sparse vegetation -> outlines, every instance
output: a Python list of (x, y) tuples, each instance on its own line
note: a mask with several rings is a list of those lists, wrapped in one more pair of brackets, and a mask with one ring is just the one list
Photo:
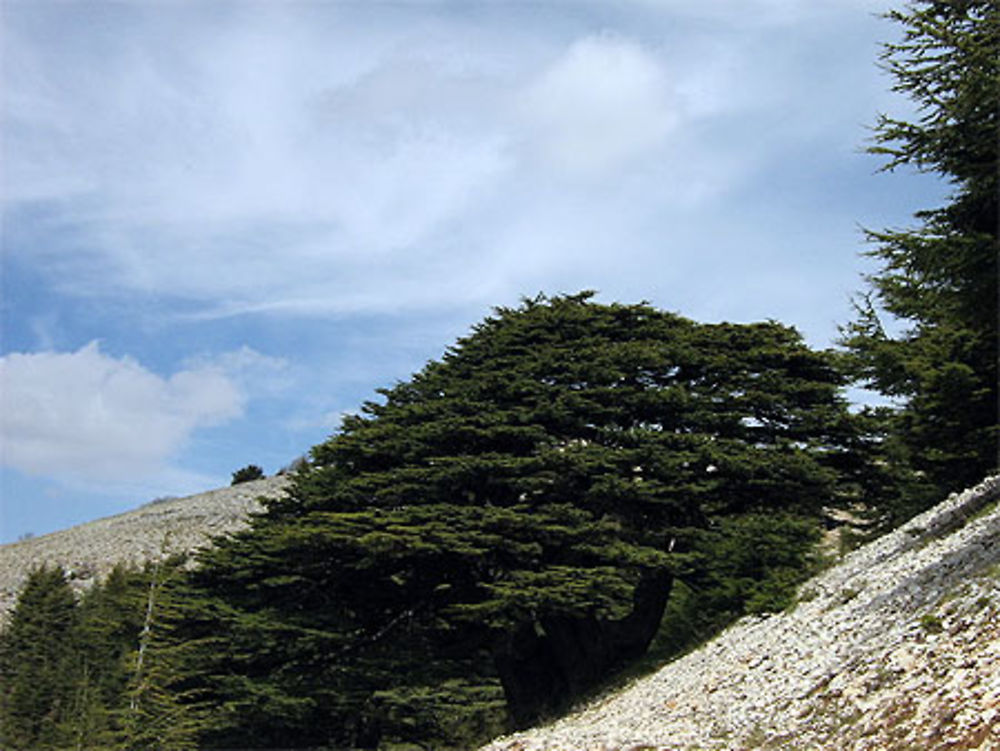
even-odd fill
[(846, 604), (858, 597), (867, 585), (866, 581), (863, 580), (856, 583), (852, 586), (843, 588), (838, 595), (838, 602), (841, 604)]
[(810, 602), (819, 596), (819, 591), (816, 587), (808, 586), (802, 588), (798, 596), (798, 601), (805, 603)]
[(262, 468), (256, 465), (252, 464), (235, 471), (232, 475), (232, 485), (240, 484), (256, 480), (261, 479), (265, 476)]
[(178, 500), (178, 496), (167, 495), (163, 496), (159, 496), (149, 501), (144, 505), (153, 506), (173, 501)]
[(307, 469), (308, 465), (308, 457), (303, 455), (298, 457), (288, 464), (280, 469), (278, 473), (280, 475), (292, 475)]
[(935, 614), (924, 614), (920, 620), (920, 626), (923, 631), (928, 634), (938, 634), (942, 632), (944, 627), (942, 618)]

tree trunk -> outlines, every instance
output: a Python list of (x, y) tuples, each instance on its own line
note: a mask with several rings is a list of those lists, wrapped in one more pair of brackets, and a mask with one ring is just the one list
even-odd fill
[(518, 727), (524, 727), (545, 716), (565, 709), (575, 697), (603, 682), (613, 671), (645, 653), (660, 623), (672, 584), (670, 573), (658, 572), (641, 578), (633, 596), (633, 611), (626, 617), (617, 621), (605, 621), (592, 617), (549, 616), (524, 624), (512, 633), (504, 634), (494, 647), (494, 659), (512, 718)]

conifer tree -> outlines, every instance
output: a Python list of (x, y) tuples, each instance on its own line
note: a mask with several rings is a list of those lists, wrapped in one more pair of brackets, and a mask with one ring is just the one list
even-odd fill
[(68, 678), (72, 674), (73, 656), (72, 647), (74, 630), (77, 622), (76, 601), (63, 569), (43, 567), (30, 572), (7, 625), (0, 633), (0, 747), (5, 749), (31, 751), (69, 746), (75, 740), (67, 728), (67, 720), (72, 710), (73, 699)]
[(182, 558), (171, 559), (149, 563), (143, 571), (132, 574), (134, 596), (131, 617), (136, 626), (130, 631), (131, 641), (122, 662), (125, 681), (119, 694), (118, 725), (122, 748), (131, 751), (157, 751), (161, 749), (180, 751), (197, 748), (197, 736), (205, 724), (202, 704), (184, 688), (181, 677), (188, 646), (175, 636), (175, 624), (181, 616), (182, 605), (178, 600), (176, 585), (181, 574)]
[(114, 748), (121, 740), (119, 716), (124, 703), (127, 677), (126, 656), (138, 631), (138, 611), (136, 593), (136, 572), (123, 565), (117, 565), (103, 581), (96, 583), (85, 593), (78, 607), (77, 625), (72, 643), (73, 655), (72, 672), (64, 678), (71, 684), (73, 710), (67, 719), (66, 726), (78, 748)]
[[(854, 356), (855, 370), (864, 384), (896, 400), (902, 406), (890, 412), (889, 445), (896, 461), (907, 461), (932, 484), (928, 498), (971, 485), (999, 463), (1000, 439), (998, 405), (998, 206), (998, 150), (1000, 146), (1000, 11), (994, 0), (919, 0), (887, 15), (902, 28), (903, 40), (884, 46), (883, 63), (895, 80), (895, 90), (907, 95), (918, 106), (918, 116), (909, 120), (882, 116), (875, 129), (874, 153), (887, 157), (887, 171), (905, 166), (939, 175), (953, 187), (947, 205), (915, 214), (920, 224), (914, 229), (869, 232), (881, 269), (869, 277), (870, 291), (859, 301), (857, 318), (844, 332), (843, 341)], [(896, 335), (879, 317), (887, 312), (903, 328)]]
[[(7, 749), (103, 749), (107, 751), (132, 751), (193, 748), (204, 719), (200, 705), (177, 683), (185, 648), (173, 638), (172, 622), (178, 615), (172, 588), (179, 575), (179, 561), (172, 560), (140, 569), (118, 565), (104, 581), (93, 584), (78, 603), (61, 569), (42, 568), (29, 575), (7, 627), (0, 631), (0, 747)], [(140, 648), (143, 656), (141, 669), (137, 666)]]
[[(850, 499), (852, 424), (839, 391), (842, 379), (828, 356), (809, 350), (794, 331), (775, 323), (701, 325), (645, 305), (597, 305), (587, 293), (503, 308), (411, 379), (381, 392), (328, 441), (315, 448), (287, 498), (272, 502), (250, 529), (215, 544), (191, 578), (185, 635), (200, 649), (190, 680), (213, 699), (219, 726), (202, 736), (204, 747), (378, 747), (397, 739), (438, 749), (466, 746), (509, 720), (521, 725), (559, 707), (644, 651), (657, 629), (675, 577), (700, 571), (699, 559), (712, 551), (698, 542), (723, 519), (748, 519), (727, 540), (753, 540), (755, 531), (779, 529), (790, 519), (815, 521), (822, 506)], [(772, 551), (746, 556), (762, 569), (791, 564)], [(744, 601), (760, 594), (750, 582), (741, 590)], [(782, 546), (798, 533), (771, 536)]]

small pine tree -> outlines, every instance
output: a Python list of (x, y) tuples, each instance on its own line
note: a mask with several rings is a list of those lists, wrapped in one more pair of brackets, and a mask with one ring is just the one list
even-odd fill
[(252, 464), (233, 472), (231, 485), (235, 485), (260, 479), (264, 477), (263, 469), (259, 466)]

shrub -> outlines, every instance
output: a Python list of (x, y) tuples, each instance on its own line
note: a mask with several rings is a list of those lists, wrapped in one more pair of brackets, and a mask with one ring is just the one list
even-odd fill
[(264, 473), (261, 467), (251, 464), (232, 473), (232, 481), (231, 486), (264, 478)]
[(943, 632), (943, 623), (941, 617), (931, 614), (924, 614), (920, 620), (920, 625), (923, 631), (929, 634), (937, 634)]

